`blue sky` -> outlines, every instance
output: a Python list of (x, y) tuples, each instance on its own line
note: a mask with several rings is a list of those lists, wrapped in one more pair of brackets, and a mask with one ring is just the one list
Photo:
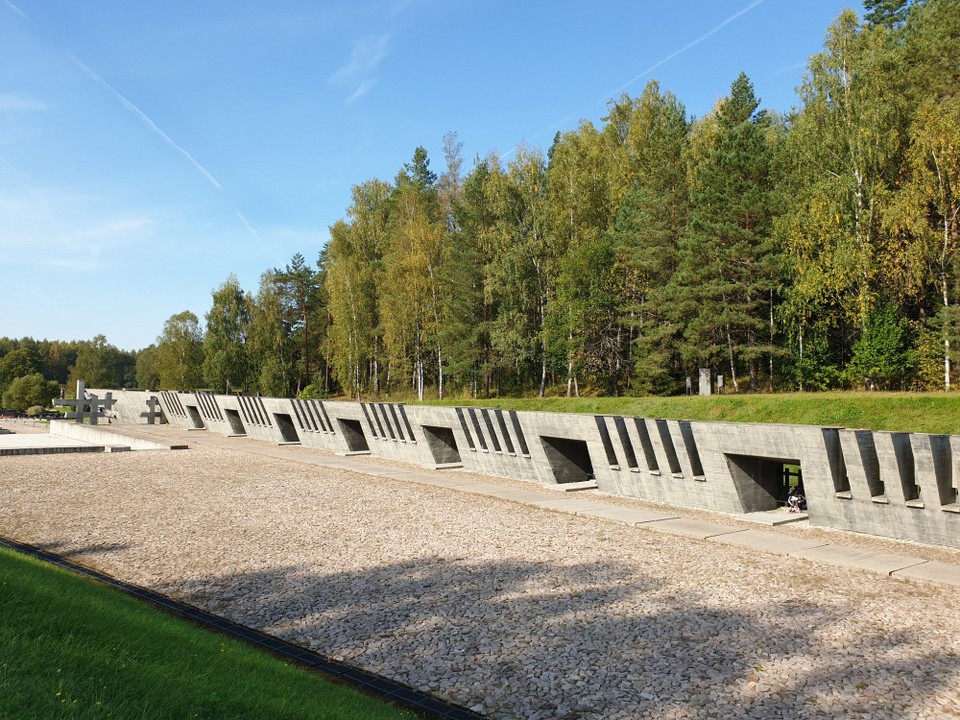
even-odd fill
[(122, 349), (139, 349), (154, 342), (168, 316), (190, 309), (202, 320), (213, 290), (233, 272), (247, 290), (255, 291), (262, 271), (286, 264), (297, 251), (313, 262), (328, 238), (328, 227), (345, 214), (352, 185), (376, 177), (390, 181), (419, 144), (428, 149), (435, 172), (443, 172), (442, 136), (455, 130), (464, 144), (465, 171), (492, 149), (505, 156), (520, 142), (547, 148), (555, 132), (574, 128), (581, 117), (599, 124), (608, 100), (625, 92), (636, 96), (651, 78), (679, 97), (691, 115), (705, 115), (742, 69), (750, 76), (764, 107), (787, 112), (794, 104), (806, 59), (822, 47), (825, 29), (848, 4), (834, 0), (730, 0), (501, 2), (476, 0), (188, 0), (145, 3), (126, 0), (0, 0), (0, 336), (83, 340), (101, 334)]

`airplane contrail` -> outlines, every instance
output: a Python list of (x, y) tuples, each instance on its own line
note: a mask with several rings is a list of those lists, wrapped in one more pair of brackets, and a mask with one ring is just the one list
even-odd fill
[(169, 145), (178, 151), (218, 190), (224, 191), (223, 187), (209, 171), (205, 168), (184, 148), (178, 144), (160, 128), (142, 111), (138, 107), (128, 100), (105, 80), (76, 57), (70, 53), (71, 60), (87, 75), (114, 96), (121, 105), (135, 115), (151, 130), (160, 137)]
[(31, 19), (10, 0), (3, 0), (4, 4), (17, 14), (23, 19), (28, 21)]
[[(766, 0), (754, 0), (735, 13), (726, 18), (702, 35), (661, 59), (611, 92), (598, 102), (603, 103), (622, 92), (637, 81), (678, 56), (702, 43), (731, 23), (764, 2)], [(570, 114), (537, 133), (533, 137), (539, 137), (553, 128), (558, 127), (569, 121), (576, 114)], [(504, 157), (516, 151), (516, 146), (502, 156)]]
[(766, 0), (755, 0), (725, 19), (704, 34), (658, 61), (612, 92), (611, 96), (618, 94), (641, 78), (647, 75), (674, 58), (700, 44), (740, 17), (764, 2)]

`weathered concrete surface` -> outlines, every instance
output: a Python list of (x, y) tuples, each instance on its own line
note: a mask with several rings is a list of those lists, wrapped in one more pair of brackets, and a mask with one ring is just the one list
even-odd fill
[(723, 535), (739, 531), (737, 527), (687, 518), (680, 518), (661, 520), (646, 523), (645, 527), (656, 531), (702, 539), (711, 538), (718, 535)]
[(781, 473), (785, 464), (802, 468), (810, 524), (924, 543), (960, 547), (960, 507), (956, 499), (960, 481), (960, 437), (881, 432), (843, 428), (741, 423), (716, 423), (598, 415), (503, 411), (495, 408), (463, 408), (215, 395), (207, 393), (124, 393), (118, 394), (117, 416), (126, 422), (143, 422), (149, 397), (156, 396), (167, 420), (178, 427), (349, 453), (359, 453), (431, 467), (460, 463), (466, 471), (534, 481), (542, 486), (577, 487), (579, 482), (593, 482), (604, 492), (682, 507), (740, 515), (766, 513), (784, 501)]
[(936, 561), (929, 561), (892, 571), (892, 577), (917, 580), (956, 587), (960, 587), (960, 566)]
[(803, 558), (817, 562), (844, 566), (877, 573), (883, 575), (889, 575), (896, 571), (922, 564), (918, 558), (903, 555), (870, 551), (838, 545), (830, 544), (791, 551), (788, 554), (794, 557)]
[(781, 555), (795, 554), (801, 551), (829, 544), (821, 540), (808, 540), (784, 535), (779, 533), (756, 530), (743, 530), (710, 538), (714, 541)]

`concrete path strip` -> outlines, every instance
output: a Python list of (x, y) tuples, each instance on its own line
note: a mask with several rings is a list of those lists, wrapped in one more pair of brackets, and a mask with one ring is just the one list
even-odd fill
[(894, 572), (925, 563), (922, 559), (895, 554), (878, 552), (850, 547), (829, 544), (788, 553), (790, 556), (878, 573), (882, 575), (890, 575)]
[(715, 536), (738, 532), (739, 528), (731, 526), (680, 517), (676, 518), (656, 521), (646, 523), (643, 527), (677, 535), (706, 539)]
[(896, 578), (905, 578), (913, 580), (919, 580), (939, 584), (960, 587), (960, 567), (937, 561), (930, 561), (893, 571), (891, 575)]
[(678, 515), (671, 515), (647, 510), (611, 505), (606, 505), (600, 508), (584, 507), (578, 508), (576, 514), (596, 517), (632, 525), (637, 525), (665, 520), (679, 519)]
[(739, 532), (714, 536), (709, 539), (722, 543), (739, 546), (780, 555), (789, 555), (808, 549), (829, 544), (822, 541), (807, 540), (777, 533), (759, 530), (744, 530)]

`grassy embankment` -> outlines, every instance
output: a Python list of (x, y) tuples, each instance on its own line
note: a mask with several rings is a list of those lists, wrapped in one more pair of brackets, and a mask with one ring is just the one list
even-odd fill
[(142, 719), (219, 718), (404, 719), (411, 720), (415, 716), (346, 687), (339, 686), (236, 641), (184, 622), (107, 587), (0, 547), (0, 719), (85, 718), (135, 718)]
[(806, 424), (941, 434), (960, 434), (960, 394), (928, 393), (831, 392), (825, 393), (753, 394), (678, 397), (496, 398), (484, 400), (462, 400), (428, 401), (429, 404), (486, 406), (518, 410), (586, 413), (712, 421)]

